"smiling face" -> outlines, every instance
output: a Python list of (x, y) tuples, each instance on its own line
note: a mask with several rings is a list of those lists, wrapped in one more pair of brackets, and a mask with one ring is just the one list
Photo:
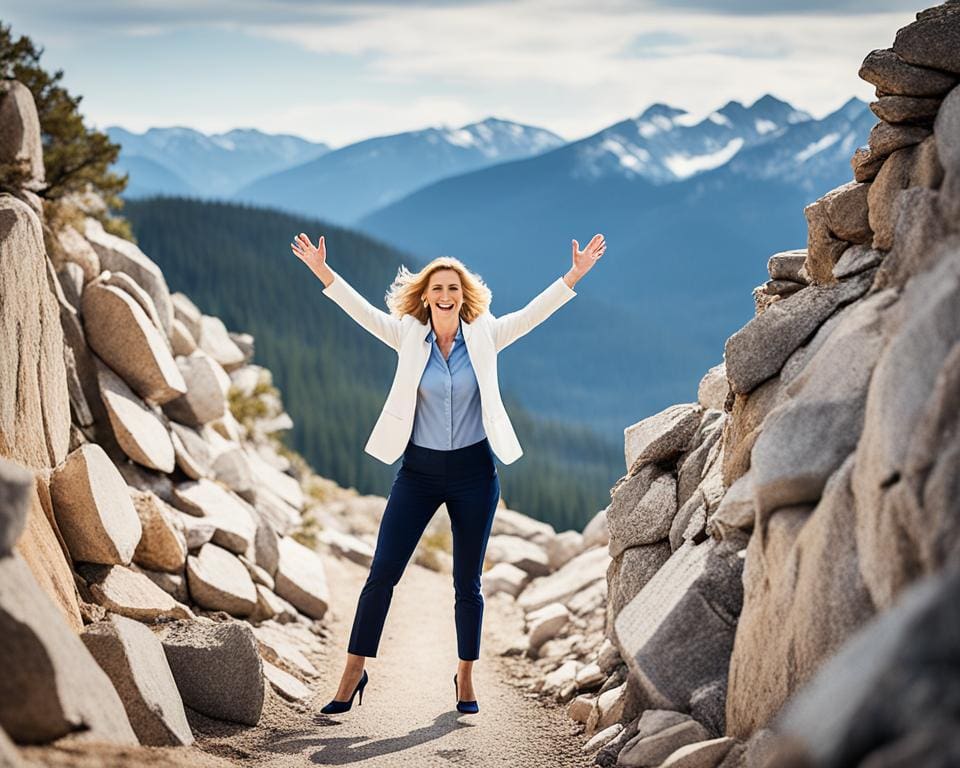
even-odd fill
[(459, 273), (453, 269), (438, 269), (430, 276), (424, 298), (428, 302), (431, 318), (438, 322), (445, 322), (444, 318), (452, 318), (454, 323), (458, 317), (463, 303), (462, 288)]

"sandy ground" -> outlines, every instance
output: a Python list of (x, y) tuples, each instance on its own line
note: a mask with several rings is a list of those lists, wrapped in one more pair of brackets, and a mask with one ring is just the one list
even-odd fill
[(369, 679), (362, 704), (341, 715), (326, 716), (318, 710), (336, 694), (357, 599), (367, 573), (365, 567), (330, 557), (327, 562), (332, 601), (310, 659), (321, 673), (311, 684), (312, 700), (307, 704), (290, 704), (269, 690), (260, 724), (253, 728), (212, 720), (189, 710), (188, 716), (197, 741), (191, 748), (135, 749), (76, 743), (60, 748), (25, 748), (20, 750), (28, 765), (123, 766), (147, 764), (154, 766), (279, 766), (346, 765), (415, 768), (460, 765), (482, 768), (569, 768), (593, 765), (591, 757), (580, 754), (583, 727), (567, 718), (564, 707), (527, 690), (525, 685), (539, 672), (530, 660), (500, 655), (522, 631), (522, 613), (510, 598), (500, 595), (486, 601), (480, 659), (474, 666), (474, 685), (481, 712), (471, 715), (458, 713), (452, 678), (457, 664), (452, 578), (411, 563), (395, 591), (377, 657), (366, 660)]

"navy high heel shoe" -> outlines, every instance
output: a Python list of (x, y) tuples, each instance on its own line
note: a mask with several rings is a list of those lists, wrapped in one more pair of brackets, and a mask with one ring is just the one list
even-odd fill
[(369, 678), (366, 669), (365, 669), (361, 678), (353, 692), (349, 700), (345, 701), (332, 700), (319, 711), (325, 714), (337, 714), (351, 710), (353, 699), (359, 692), (359, 700), (358, 705), (362, 705), (362, 692), (367, 683)]
[(457, 674), (455, 673), (454, 677), (455, 689), (457, 697), (457, 710), (463, 713), (469, 713), (471, 714), (480, 712), (477, 700), (465, 701), (460, 701), (458, 687)]

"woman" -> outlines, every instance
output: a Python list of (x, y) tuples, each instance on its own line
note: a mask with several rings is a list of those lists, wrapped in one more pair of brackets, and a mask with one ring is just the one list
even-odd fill
[(320, 711), (326, 713), (347, 712), (370, 678), (364, 668), (365, 657), (375, 657), (393, 592), (428, 522), (441, 504), (446, 502), (453, 534), (455, 613), (459, 663), (454, 679), (458, 712), (479, 712), (472, 681), (473, 662), (478, 659), (483, 609), (480, 572), (501, 489), (493, 455), (509, 465), (523, 454), (500, 397), (496, 364), (496, 353), (539, 324), (575, 294), (573, 287), (606, 251), (604, 237), (597, 233), (583, 251), (573, 239), (571, 269), (520, 310), (495, 318), (488, 310), (492, 292), (455, 257), (438, 257), (414, 274), (402, 266), (386, 298), (390, 315), (373, 306), (327, 265), (323, 235), (316, 248), (302, 232), (290, 247), (325, 285), (323, 292), (368, 331), (399, 353), (397, 370), (384, 407), (364, 450), (389, 465), (404, 456), (384, 510), (370, 573), (360, 595), (349, 644), (345, 668), (335, 698)]

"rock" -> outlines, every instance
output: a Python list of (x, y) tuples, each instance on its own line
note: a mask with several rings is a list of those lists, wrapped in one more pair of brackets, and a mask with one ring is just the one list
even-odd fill
[(854, 154), (851, 158), (850, 162), (854, 175), (855, 180), (859, 182), (869, 182), (875, 179), (883, 163), (884, 157), (873, 153), (870, 149), (861, 147), (856, 149)]
[[(262, 458), (258, 452), (249, 448), (244, 448), (245, 453), (252, 473), (257, 485), (268, 490), (298, 512), (304, 508), (305, 503), (303, 491), (298, 480), (273, 466)], [(506, 510), (498, 510), (498, 516)], [(544, 530), (552, 530), (549, 525)]]
[(123, 272), (113, 272), (109, 270), (105, 270), (100, 278), (100, 284), (114, 286), (125, 292), (138, 303), (153, 325), (166, 340), (166, 335), (156, 308), (149, 294), (145, 291), (127, 274)]
[(609, 542), (609, 530), (606, 517), (607, 507), (596, 513), (583, 529), (583, 548), (581, 553), (593, 548), (601, 546), (606, 547)]
[(51, 496), (58, 526), (73, 559), (84, 562), (110, 564), (130, 564), (142, 533), (141, 523), (128, 493), (126, 484), (102, 448), (93, 442), (82, 446), (70, 454), (62, 465), (53, 471), (50, 482)]
[(624, 430), (625, 456), (628, 475), (634, 474), (635, 468), (639, 463), (663, 463), (688, 450), (690, 441), (696, 432), (703, 409), (698, 402), (674, 405), (629, 427)]
[(667, 537), (671, 523), (676, 512), (677, 484), (673, 474), (654, 464), (648, 464), (641, 467), (637, 473), (618, 482), (611, 491), (612, 500), (607, 512), (607, 520), (610, 534), (609, 553), (614, 558), (626, 549), (643, 544), (653, 544)]
[(29, 501), (25, 529), (16, 543), (15, 550), (24, 560), (40, 588), (52, 601), (72, 629), (79, 634), (83, 624), (79, 602), (79, 596), (67, 549), (57, 527), (48, 485), (49, 472), (43, 474), (29, 491)]
[(675, 751), (662, 763), (660, 768), (715, 768), (724, 758), (737, 740), (727, 737), (721, 737), (714, 739), (688, 744)]
[(203, 479), (198, 481), (182, 483), (175, 487), (172, 500), (183, 512), (200, 517), (198, 521), (183, 519), (188, 537), (189, 546), (190, 529), (195, 526), (207, 527), (213, 530), (210, 540), (236, 554), (244, 553), (254, 544), (257, 528), (254, 514), (247, 503), (238, 496), (225, 489), (214, 481)]
[(338, 556), (367, 567), (371, 565), (375, 552), (371, 545), (355, 536), (331, 529), (325, 528), (320, 535), (320, 541), (328, 545), (334, 553)]
[(195, 617), (193, 613), (186, 605), (180, 604), (169, 594), (144, 575), (119, 565), (112, 566), (88, 564), (79, 564), (78, 573), (88, 583), (92, 595), (96, 603), (113, 612), (142, 622), (151, 622), (161, 619), (187, 619)]
[(700, 724), (692, 720), (688, 720), (669, 727), (654, 734), (642, 737), (640, 733), (625, 745), (620, 753), (617, 765), (629, 768), (654, 768), (661, 765), (676, 750), (686, 745), (707, 740), (710, 735)]
[(775, 253), (769, 257), (767, 265), (768, 273), (771, 279), (804, 282), (800, 271), (806, 259), (807, 253), (806, 248)]
[(185, 746), (193, 743), (194, 738), (186, 717), (181, 698), (160, 642), (149, 629), (135, 621), (119, 616), (113, 616), (108, 620), (85, 627), (82, 639), (87, 648), (110, 678), (121, 697), (131, 724), (141, 744), (153, 746)]
[[(748, 394), (739, 394), (735, 396), (731, 411), (723, 426), (722, 442), (726, 447), (722, 460), (723, 483), (729, 486), (749, 470), (751, 449), (761, 431), (764, 420), (770, 411), (785, 399), (785, 385), (782, 380), (786, 370), (790, 363), (789, 358), (779, 377), (773, 377), (760, 384)], [(824, 327), (831, 322), (827, 320)]]
[(505, 562), (514, 565), (532, 576), (543, 576), (550, 572), (549, 561), (546, 551), (541, 547), (521, 537), (503, 534), (489, 536), (486, 552), (486, 559), (493, 563)]
[(96, 280), (86, 286), (82, 300), (82, 318), (87, 341), (92, 350), (129, 385), (142, 398), (152, 403), (162, 404), (186, 392), (186, 384), (174, 361), (166, 341), (134, 298), (121, 289)]
[(176, 574), (150, 570), (133, 564), (131, 570), (146, 577), (165, 592), (174, 598), (177, 602), (185, 604), (190, 603), (190, 597), (187, 588), (186, 579), (182, 572)]
[(304, 655), (303, 650), (314, 643), (314, 637), (308, 630), (304, 632), (308, 635), (306, 644), (289, 629), (274, 621), (268, 621), (254, 628), (254, 633), (263, 657), (272, 663), (285, 668), (305, 678), (315, 678), (319, 673), (312, 663)]
[(575, 676), (580, 665), (578, 661), (572, 659), (563, 663), (556, 669), (544, 676), (542, 691), (544, 693), (555, 693), (559, 691), (569, 684), (575, 684)]
[[(893, 286), (901, 289), (910, 277), (926, 270), (931, 266), (940, 244), (946, 237), (946, 225), (940, 216), (937, 192), (929, 189), (912, 187), (899, 193), (896, 200), (894, 214), (896, 218), (894, 244), (887, 258), (878, 271), (872, 290), (878, 290)], [(954, 242), (960, 246), (960, 238)]]
[(201, 315), (199, 333), (196, 337), (197, 342), (200, 348), (209, 355), (228, 372), (241, 366), (245, 363), (245, 356), (229, 336), (223, 321), (216, 317), (205, 315)]
[(811, 513), (804, 507), (779, 509), (772, 515), (763, 535), (754, 534), (747, 548), (744, 583), (744, 602), (731, 658), (726, 710), (727, 734), (745, 738), (768, 722), (788, 699), (875, 610), (859, 571), (855, 529), (854, 499), (849, 488), (854, 459), (851, 455), (831, 478), (820, 501)]
[[(868, 755), (933, 726), (937, 726), (942, 738), (955, 733), (957, 672), (960, 668), (956, 638), (960, 622), (957, 597), (960, 592), (960, 573), (955, 562), (939, 574), (925, 578), (908, 589), (891, 609), (872, 619), (823, 665), (811, 682), (788, 703), (773, 728), (804, 745), (817, 766), (839, 766), (853, 763), (929, 765), (941, 764), (941, 760), (899, 763), (870, 761)], [(825, 710), (835, 713), (829, 718), (822, 717)]]
[(275, 581), (271, 575), (265, 570), (243, 555), (236, 556), (246, 568), (251, 578), (255, 584), (260, 584), (266, 587), (272, 591), (275, 587)]
[(897, 31), (892, 50), (908, 63), (953, 73), (960, 73), (960, 15), (948, 3), (918, 15), (923, 17)]
[(40, 589), (21, 557), (15, 554), (0, 559), (0, 656), (4, 673), (0, 675), (0, 727), (20, 744), (49, 742), (69, 734), (77, 734), (81, 738), (131, 745), (138, 743), (116, 690), (73, 630), (68, 626), (60, 612)]
[(170, 342), (172, 351), (175, 357), (192, 355), (199, 350), (195, 339), (185, 324), (180, 320), (175, 318), (172, 325)]
[(948, 532), (956, 528), (946, 520), (932, 526), (927, 514), (919, 510), (911, 515), (907, 498), (900, 496), (909, 489), (896, 487), (906, 468), (909, 439), (923, 422), (923, 413), (952, 349), (960, 340), (960, 315), (955, 311), (960, 301), (960, 263), (955, 250), (948, 249), (940, 253), (933, 268), (912, 278), (906, 285), (891, 317), (889, 338), (875, 366), (867, 394), (863, 432), (857, 445), (852, 487), (857, 503), (857, 546), (861, 571), (877, 607), (888, 607), (904, 585), (924, 572), (919, 566), (916, 541), (930, 542), (922, 548), (948, 552), (948, 543), (957, 539)]
[(189, 590), (194, 602), (206, 609), (215, 611), (220, 610), (241, 618), (248, 616), (255, 610), (258, 601), (257, 590), (245, 566), (230, 552), (211, 543), (202, 545), (198, 555), (188, 557), (186, 571)]
[(7, 557), (12, 553), (14, 546), (24, 531), (34, 489), (34, 477), (32, 472), (13, 462), (0, 457), (0, 557)]
[(548, 542), (546, 549), (550, 571), (555, 571), (584, 549), (583, 543), (584, 538), (582, 533), (572, 530), (566, 530), (559, 533)]
[(931, 129), (923, 126), (907, 125), (895, 125), (880, 121), (871, 129), (868, 139), (871, 155), (873, 157), (885, 158), (898, 149), (918, 144), (932, 134)]
[(323, 618), (329, 605), (329, 595), (323, 560), (319, 554), (288, 537), (282, 537), (278, 543), (279, 557), (278, 567), (275, 575), (276, 583), (276, 594), (288, 601), (307, 616), (316, 619)]
[(580, 723), (586, 723), (590, 713), (594, 706), (595, 699), (587, 695), (579, 695), (567, 706), (567, 715), (573, 720)]
[(127, 274), (150, 295), (161, 323), (161, 331), (165, 337), (170, 337), (173, 315), (173, 310), (169, 291), (163, 274), (159, 267), (137, 247), (134, 243), (106, 232), (96, 218), (87, 217), (84, 223), (84, 236), (93, 247), (100, 259), (102, 269)]
[[(171, 439), (176, 449), (178, 465), (194, 480), (212, 476), (213, 455), (211, 447), (196, 430), (180, 424), (172, 420), (169, 425), (171, 430)], [(179, 439), (180, 447), (176, 444)]]
[[(68, 224), (54, 233), (64, 257), (66, 266), (71, 264), (79, 267), (82, 274), (81, 287), (98, 276), (102, 270), (99, 258), (94, 249), (78, 230)], [(80, 306), (79, 301), (70, 303), (76, 308)]]
[(880, 119), (890, 123), (903, 123), (929, 125), (935, 117), (942, 101), (938, 98), (923, 98), (895, 95), (885, 95), (869, 104), (870, 108)]
[(768, 415), (751, 453), (751, 473), (753, 477), (753, 494), (758, 520), (763, 520), (773, 510), (779, 507), (817, 501), (829, 477), (855, 448), (862, 428), (867, 389), (872, 372), (884, 344), (882, 329), (883, 311), (897, 298), (892, 291), (883, 291), (860, 301), (835, 329), (786, 390), (788, 398)]
[(695, 518), (706, 522), (706, 501), (702, 492), (697, 488), (677, 513), (669, 533), (669, 542), (671, 551), (675, 551), (682, 546), (683, 541), (694, 537), (686, 535), (687, 530)]
[(755, 502), (753, 496), (753, 477), (749, 472), (736, 480), (733, 485), (728, 488), (716, 511), (709, 519), (707, 523), (707, 532), (716, 539), (722, 540), (736, 534), (738, 530), (748, 534), (753, 530), (756, 513)]
[(195, 622), (173, 622), (156, 628), (184, 704), (212, 718), (254, 726), (259, 722), (263, 707), (265, 688), (263, 665), (252, 629), (243, 622), (214, 623), (210, 624)]
[(868, 271), (839, 283), (826, 286), (810, 286), (778, 302), (762, 315), (755, 317), (726, 341), (725, 356), (728, 378), (735, 393), (746, 393), (777, 372), (792, 352), (838, 307), (860, 297), (869, 286), (874, 274)]
[(623, 729), (623, 725), (618, 722), (608, 727), (597, 733), (584, 744), (581, 748), (581, 752), (585, 754), (592, 754), (615, 738)]
[(611, 559), (605, 547), (596, 547), (579, 554), (553, 574), (535, 579), (529, 585), (519, 596), (517, 600), (519, 606), (527, 611), (535, 610), (554, 602), (563, 602), (594, 582), (606, 579), (606, 570)]
[(567, 624), (570, 618), (568, 609), (561, 603), (552, 603), (530, 613), (526, 616), (528, 634), (528, 643), (531, 650), (536, 651), (547, 641), (554, 638)]
[(641, 545), (627, 549), (611, 561), (608, 567), (608, 589), (610, 590), (608, 598), (608, 625), (611, 625), (616, 616), (635, 596), (671, 556), (671, 547), (669, 541), (663, 540), (649, 545)]
[(960, 88), (955, 87), (944, 100), (934, 124), (934, 132), (936, 144), (937, 154), (944, 168), (949, 168), (955, 171), (960, 170), (960, 140), (957, 135), (960, 131)]
[(910, 96), (944, 96), (956, 82), (956, 78), (944, 72), (908, 64), (893, 49), (873, 50), (864, 60), (858, 73), (860, 78), (891, 94)]
[(545, 546), (556, 534), (555, 530), (550, 524), (542, 522), (516, 511), (504, 508), (497, 508), (491, 535), (511, 535), (521, 537), (541, 546)]
[[(4, 457), (34, 470), (55, 466), (61, 462), (68, 452), (71, 418), (63, 346), (63, 333), (58, 302), (48, 287), (48, 262), (44, 254), (42, 228), (38, 216), (28, 205), (5, 193), (0, 199), (0, 282), (4, 287), (3, 324), (0, 333), (0, 392), (4, 393), (0, 406), (0, 442), (4, 447)], [(18, 96), (16, 102), (6, 98), (7, 110), (26, 108)], [(0, 131), (17, 131), (18, 122), (11, 126), (4, 122)]]
[[(714, 419), (708, 428), (710, 430), (698, 445), (682, 458), (678, 466), (677, 479), (676, 504), (682, 507), (694, 493), (701, 482), (712, 454), (717, 447), (723, 432), (723, 425), (727, 415), (722, 414), (718, 419)], [(717, 413), (716, 411), (707, 411), (704, 415), (704, 420)]]
[(171, 302), (176, 320), (180, 321), (186, 328), (192, 337), (198, 339), (201, 331), (201, 323), (202, 313), (190, 299), (186, 295), (181, 292), (176, 292), (171, 295)]
[(606, 675), (597, 662), (590, 663), (579, 669), (576, 675), (577, 690), (590, 690), (594, 688), (600, 687), (607, 678)]
[(741, 541), (717, 542), (710, 538), (699, 544), (686, 543), (674, 553), (616, 618), (614, 627), (621, 654), (652, 704), (658, 707), (677, 710), (687, 708), (693, 692), (703, 685), (725, 678), (742, 598), (742, 561), (737, 555)]
[(705, 409), (713, 409), (722, 410), (729, 391), (729, 386), (726, 375), (725, 364), (721, 363), (710, 368), (700, 381), (698, 387), (698, 403)]
[(606, 580), (599, 580), (592, 583), (575, 594), (566, 601), (566, 605), (573, 614), (583, 617), (596, 615), (596, 612), (607, 602), (608, 586)]
[(883, 261), (885, 254), (878, 250), (872, 248), (867, 245), (860, 244), (851, 246), (844, 251), (839, 260), (833, 267), (833, 279), (838, 280), (850, 277), (878, 265)]
[(166, 414), (172, 419), (189, 426), (198, 427), (212, 420), (223, 417), (226, 407), (226, 397), (221, 385), (223, 370), (215, 360), (207, 354), (197, 350), (193, 355), (176, 357), (176, 363), (186, 384), (186, 392), (182, 395), (166, 402), (163, 407)]
[(804, 209), (808, 224), (808, 243), (804, 270), (813, 283), (824, 284), (832, 281), (832, 270), (848, 243), (866, 243), (871, 241), (873, 235), (868, 218), (867, 196), (870, 185), (853, 181), (833, 190)]
[(496, 564), (482, 574), (482, 579), (483, 594), (487, 597), (491, 597), (497, 593), (504, 592), (515, 598), (520, 593), (530, 577), (528, 573), (509, 563), (502, 562)]
[(273, 591), (260, 584), (256, 585), (258, 596), (257, 607), (248, 619), (252, 623), (258, 623), (274, 619), (281, 623), (285, 623), (297, 620), (299, 615), (296, 609), (288, 602), (276, 595)]
[(893, 245), (895, 219), (893, 213), (896, 194), (910, 186), (910, 176), (916, 153), (916, 146), (908, 146), (893, 152), (885, 161), (876, 178), (872, 183), (868, 192), (868, 216), (870, 226), (874, 233), (872, 247), (888, 251)]
[(182, 573), (186, 562), (187, 546), (183, 526), (176, 514), (153, 492), (130, 489), (129, 494), (141, 523), (142, 534), (133, 557), (134, 561), (145, 569), (176, 574)]
[(310, 689), (295, 677), (268, 662), (263, 662), (264, 675), (275, 691), (288, 701), (307, 701), (311, 695)]
[(167, 473), (172, 472), (175, 466), (175, 452), (168, 431), (162, 422), (126, 384), (123, 380), (104, 364), (95, 358), (100, 396), (106, 409), (114, 436), (124, 453), (134, 461), (148, 468)]
[(25, 186), (30, 189), (36, 189), (45, 181), (45, 173), (40, 123), (34, 98), (29, 88), (21, 82), (14, 80), (5, 80), (0, 86), (0, 163), (22, 163), (27, 175)]

